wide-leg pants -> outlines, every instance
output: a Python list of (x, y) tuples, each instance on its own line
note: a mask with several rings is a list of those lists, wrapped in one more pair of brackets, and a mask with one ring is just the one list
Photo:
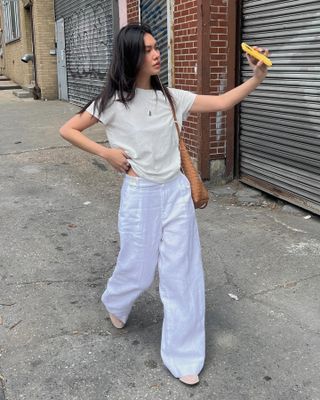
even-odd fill
[(119, 214), (120, 251), (115, 269), (102, 296), (102, 300), (106, 309), (122, 321), (126, 322), (134, 302), (153, 282), (157, 265), (159, 272), (159, 290), (164, 309), (164, 317), (162, 329), (161, 350), (162, 359), (165, 365), (175, 377), (199, 373), (203, 367), (205, 355), (205, 334), (204, 319), (205, 309), (203, 272), (198, 229), (188, 179), (180, 172), (172, 181), (162, 184), (154, 183), (139, 177), (126, 176), (122, 187)]

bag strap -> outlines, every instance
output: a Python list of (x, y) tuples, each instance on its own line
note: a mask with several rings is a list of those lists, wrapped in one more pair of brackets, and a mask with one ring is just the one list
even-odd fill
[(181, 132), (177, 119), (176, 112), (174, 107), (168, 99), (170, 106), (173, 116), (174, 122), (178, 135), (179, 139), (181, 136)]

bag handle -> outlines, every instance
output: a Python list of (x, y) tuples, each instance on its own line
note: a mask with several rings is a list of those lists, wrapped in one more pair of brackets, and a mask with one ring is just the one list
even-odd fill
[(173, 116), (174, 123), (178, 134), (179, 139), (181, 136), (181, 130), (179, 126), (179, 124), (177, 120), (176, 112), (174, 107), (170, 100), (168, 100), (170, 105), (170, 106)]
[[(173, 118), (178, 135), (179, 138), (181, 138), (181, 130), (178, 123), (176, 113), (175, 108), (172, 102), (172, 100), (167, 97), (168, 103), (169, 101), (170, 106), (173, 116)], [(162, 88), (163, 95), (164, 93), (165, 95), (165, 90), (163, 85), (160, 79), (159, 78), (159, 82)]]

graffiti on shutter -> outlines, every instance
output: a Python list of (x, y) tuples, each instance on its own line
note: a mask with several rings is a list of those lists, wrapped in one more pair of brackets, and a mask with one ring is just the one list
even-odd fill
[(111, 0), (58, 0), (56, 3), (56, 19), (64, 18), (68, 89), (69, 101), (78, 105), (84, 105), (94, 97), (99, 94), (105, 83), (107, 70), (111, 60), (113, 40), (113, 9)]

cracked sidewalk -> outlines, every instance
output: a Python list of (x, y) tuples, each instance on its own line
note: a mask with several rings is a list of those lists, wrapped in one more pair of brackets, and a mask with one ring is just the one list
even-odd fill
[[(209, 185), (211, 200), (206, 209), (197, 211), (206, 279), (206, 307), (207, 360), (198, 386), (194, 388), (184, 387), (168, 373), (162, 364), (159, 352), (163, 313), (156, 280), (153, 286), (136, 302), (125, 330), (120, 332), (113, 328), (100, 301), (102, 291), (115, 263), (118, 251), (117, 216), (121, 177), (95, 157), (70, 147), (59, 138), (58, 127), (78, 109), (67, 103), (12, 99), (8, 93), (0, 93), (0, 119), (6, 123), (1, 127), (0, 144), (1, 231), (0, 237), (0, 400), (51, 400), (92, 400), (192, 399), (247, 400), (320, 400), (319, 365), (320, 332), (319, 311), (319, 254), (320, 247), (319, 216), (306, 220), (304, 211), (288, 212), (273, 199), (253, 192), (237, 182), (218, 188)], [(99, 126), (89, 134), (97, 141), (104, 141), (104, 130)], [(229, 297), (230, 293), (238, 296), (239, 302)], [(254, 202), (247, 202), (251, 198), (259, 199)]]

